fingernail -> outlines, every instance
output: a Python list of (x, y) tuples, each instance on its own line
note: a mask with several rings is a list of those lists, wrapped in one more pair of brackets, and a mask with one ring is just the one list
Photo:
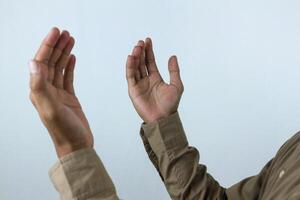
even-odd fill
[(40, 72), (39, 66), (38, 66), (36, 62), (31, 60), (29, 63), (29, 66), (30, 74), (39, 74)]

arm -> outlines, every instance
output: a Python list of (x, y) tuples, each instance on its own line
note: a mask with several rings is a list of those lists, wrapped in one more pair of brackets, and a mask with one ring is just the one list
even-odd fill
[(249, 178), (228, 189), (221, 187), (217, 181), (208, 173), (205, 165), (199, 164), (199, 152), (193, 147), (189, 146), (185, 133), (178, 114), (177, 110), (183, 90), (183, 84), (180, 77), (180, 73), (178, 63), (176, 57), (172, 56), (169, 60), (168, 67), (170, 75), (170, 83), (165, 83), (161, 77), (155, 62), (151, 39), (146, 39), (146, 41), (139, 41), (137, 45), (133, 50), (132, 54), (128, 56), (126, 67), (126, 75), (128, 83), (129, 95), (137, 112), (144, 122), (140, 133), (146, 150), (150, 159), (160, 175), (172, 199), (177, 200), (190, 200), (194, 199), (201, 200), (251, 199), (256, 199), (259, 194), (259, 190), (266, 175), (270, 164), (267, 165), (258, 176)]
[(140, 133), (146, 150), (151, 161), (159, 173), (172, 199), (182, 199), (186, 200), (193, 199), (208, 200), (212, 199), (225, 200), (229, 199), (232, 200), (240, 199), (251, 200), (258, 199), (261, 192), (268, 177), (273, 160), (268, 162), (258, 175), (247, 178), (237, 183), (229, 188), (224, 188), (208, 173), (205, 165), (199, 164), (200, 156), (197, 149), (189, 145), (178, 113), (175, 113), (170, 116), (153, 123), (142, 125)]
[(104, 200), (117, 199), (115, 188), (101, 161), (93, 149), (93, 136), (87, 120), (80, 104), (74, 92), (73, 82), (75, 63), (75, 56), (70, 54), (75, 42), (73, 37), (71, 37), (67, 31), (60, 32), (57, 28), (53, 28), (45, 38), (42, 43), (34, 58), (30, 63), (30, 98), (52, 139), (59, 161), (50, 171), (50, 176), (62, 199), (76, 199), (78, 198)]
[(225, 192), (225, 188), (221, 187), (206, 171), (206, 166), (199, 164), (199, 154), (197, 150), (189, 145), (180, 120), (178, 113), (174, 113), (168, 117), (160, 120), (157, 122), (147, 124), (143, 124), (140, 133), (145, 147), (150, 159), (158, 171), (172, 199), (185, 199), (183, 200), (194, 199), (206, 200), (213, 199), (225, 199), (226, 195)]

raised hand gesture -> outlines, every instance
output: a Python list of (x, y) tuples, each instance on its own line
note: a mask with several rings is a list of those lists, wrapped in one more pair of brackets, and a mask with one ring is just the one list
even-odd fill
[(137, 45), (133, 48), (132, 54), (128, 56), (126, 66), (126, 79), (127, 77), (129, 95), (137, 112), (143, 120), (147, 123), (153, 122), (170, 115), (177, 111), (180, 99), (184, 89), (182, 81), (181, 81), (179, 68), (176, 56), (172, 56), (169, 60), (168, 64), (168, 68), (170, 75), (170, 83), (166, 83), (161, 76), (156, 65), (151, 38), (148, 38), (144, 41), (139, 41)]
[(48, 130), (54, 143), (58, 156), (60, 157), (79, 149), (93, 146), (93, 136), (86, 118), (79, 102), (75, 94), (73, 86), (75, 61), (75, 56), (70, 54), (75, 42), (73, 37), (71, 37), (67, 31), (60, 32), (57, 28), (53, 28), (48, 34), (43, 41), (33, 60), (30, 61), (30, 98), (38, 112), (41, 119)]

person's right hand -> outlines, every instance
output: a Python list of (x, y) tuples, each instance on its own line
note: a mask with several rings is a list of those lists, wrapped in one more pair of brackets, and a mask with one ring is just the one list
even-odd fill
[(53, 141), (58, 156), (61, 157), (79, 149), (93, 147), (93, 136), (86, 118), (79, 102), (75, 94), (73, 86), (73, 82), (75, 62), (75, 56), (70, 54), (75, 42), (73, 37), (71, 37), (67, 31), (60, 32), (57, 28), (53, 28), (48, 34), (42, 43), (34, 58), (30, 63), (30, 98), (38, 112), (41, 119), (48, 130)]
[(139, 41), (137, 45), (133, 48), (132, 54), (128, 56), (126, 66), (126, 79), (127, 77), (129, 95), (136, 110), (142, 119), (147, 123), (153, 122), (170, 115), (176, 112), (179, 104), (180, 99), (184, 89), (180, 76), (179, 68), (176, 56), (173, 56), (169, 59), (168, 68), (170, 75), (170, 83), (165, 83), (160, 74), (156, 65), (151, 39), (148, 38), (144, 41)]

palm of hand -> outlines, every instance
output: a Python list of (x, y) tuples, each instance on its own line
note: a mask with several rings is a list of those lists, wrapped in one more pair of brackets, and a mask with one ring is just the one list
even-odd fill
[(73, 81), (75, 62), (75, 55), (69, 55), (74, 45), (74, 39), (65, 31), (60, 34), (58, 29), (52, 29), (48, 35), (44, 40), (34, 59), (30, 65), (31, 73), (30, 84), (31, 88), (30, 97), (38, 112), (42, 120), (49, 132), (54, 142), (58, 155), (61, 156), (71, 152), (76, 149), (93, 146), (93, 136), (86, 118), (79, 102), (75, 94), (73, 86)]
[(138, 114), (146, 121), (154, 121), (161, 118), (165, 117), (175, 112), (176, 112), (179, 102), (181, 94), (179, 90), (176, 86), (169, 84), (164, 83), (162, 79), (154, 75), (149, 77), (145, 77), (144, 79), (137, 83), (137, 85), (130, 90), (130, 95), (132, 99), (134, 99), (133, 103), (136, 110), (138, 110)]
[[(62, 141), (67, 141), (73, 144), (77, 144), (83, 142), (89, 144), (87, 145), (93, 147), (93, 137), (88, 122), (86, 118), (79, 102), (76, 96), (65, 91), (61, 89), (53, 87), (51, 84), (49, 87), (49, 93), (52, 97), (53, 101), (55, 100), (59, 104), (54, 107), (57, 109), (52, 117), (53, 120), (56, 124), (56, 126), (60, 124), (59, 132), (66, 133), (62, 135)], [(57, 121), (62, 122), (57, 125)], [(49, 120), (51, 122), (51, 115)]]
[[(145, 55), (143, 55), (143, 50), (144, 46), (142, 42), (137, 45), (133, 51), (133, 55), (128, 57), (127, 66), (127, 76), (129, 87), (129, 94), (135, 108), (138, 113), (142, 119), (146, 122), (152, 122), (164, 117), (166, 117), (175, 112), (176, 112), (183, 90), (183, 86), (178, 76), (179, 71), (177, 66), (177, 61), (174, 61), (174, 56), (169, 63), (169, 70), (173, 70), (172, 73), (176, 72), (176, 81), (174, 81), (174, 76), (170, 84), (165, 83), (161, 77), (155, 65), (157, 64), (144, 61), (142, 60), (147, 60), (154, 53), (151, 53), (152, 49), (151, 41), (148, 40), (148, 47), (147, 45), (147, 41), (146, 39)], [(147, 69), (147, 73), (143, 72), (144, 68), (143, 63), (148, 63)], [(131, 73), (131, 76), (128, 74)]]
[[(79, 129), (86, 129), (86, 132), (91, 132), (87, 119), (85, 116), (79, 101), (77, 97), (73, 94), (71, 94), (64, 90), (56, 87), (50, 84), (48, 86), (48, 90), (50, 97), (51, 100), (52, 98), (54, 103), (55, 101), (57, 104), (54, 109), (58, 109), (56, 113), (53, 114), (55, 118), (55, 114), (60, 115), (60, 113), (63, 113), (63, 115), (66, 120), (71, 118), (73, 119), (77, 118), (75, 121), (79, 124), (77, 125), (83, 127)], [(73, 122), (68, 122), (71, 123)]]

